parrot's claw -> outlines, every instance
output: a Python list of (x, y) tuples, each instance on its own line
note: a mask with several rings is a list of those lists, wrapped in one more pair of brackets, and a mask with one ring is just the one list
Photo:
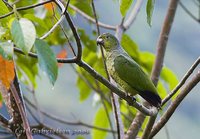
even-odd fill
[(132, 99), (132, 101), (136, 102), (136, 98), (134, 96), (130, 96)]

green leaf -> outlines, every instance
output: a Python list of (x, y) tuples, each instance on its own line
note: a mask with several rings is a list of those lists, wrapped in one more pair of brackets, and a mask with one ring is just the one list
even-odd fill
[(155, 0), (148, 0), (146, 7), (147, 21), (147, 22), (149, 25), (150, 27), (152, 23), (151, 24), (152, 20), (152, 16), (154, 8)]
[[(9, 11), (7, 7), (3, 1), (1, 0), (0, 3), (0, 8), (1, 6), (0, 11), (0, 16), (7, 14)], [(0, 24), (1, 24), (1, 22), (4, 27), (7, 23), (9, 17), (5, 17), (7, 18), (0, 19), (1, 20)]]
[(0, 42), (0, 55), (1, 55), (6, 59), (11, 60), (13, 56), (13, 43), (8, 41), (9, 42)]
[(71, 0), (70, 3), (71, 4), (75, 6), (82, 11), (92, 17), (93, 17), (93, 14), (92, 9), (90, 5), (91, 5), (91, 0), (80, 0), (82, 1), (78, 0)]
[[(107, 116), (104, 108), (102, 107), (100, 107), (95, 116), (94, 123), (93, 125), (96, 126), (104, 128), (108, 128), (109, 126), (109, 124)], [(99, 130), (93, 129), (92, 132), (92, 138), (95, 139), (104, 139), (106, 137), (107, 133), (108, 132), (104, 132)]]
[(124, 34), (123, 33), (121, 41), (121, 45), (124, 49), (135, 61), (139, 63), (139, 55), (140, 57), (139, 53), (138, 46), (128, 35)]
[(45, 42), (39, 39), (38, 38), (35, 42), (35, 47), (38, 55), (39, 65), (42, 70), (46, 73), (49, 78), (51, 83), (54, 85), (55, 82), (57, 78), (58, 72), (58, 67), (56, 57), (52, 50), (50, 49), (49, 45)]
[(35, 41), (36, 37), (36, 33), (35, 28), (32, 22), (27, 19), (23, 18), (22, 17), (19, 21), (16, 19), (12, 22), (11, 31), (11, 32), (13, 39), (15, 45), (23, 50), (23, 51), (26, 55), (31, 49)]
[(174, 89), (174, 88), (178, 83), (178, 79), (176, 75), (171, 71), (173, 70), (168, 69), (170, 68), (164, 67), (163, 68), (161, 72), (161, 77), (164, 81), (168, 83), (170, 91)]
[(144, 69), (145, 70), (149, 73), (151, 72), (153, 64), (154, 64), (155, 59), (155, 55), (149, 52), (140, 52), (140, 60), (141, 64), (140, 62), (141, 65)]
[(167, 92), (162, 82), (160, 81), (159, 80), (157, 87), (158, 92), (160, 97), (163, 99), (165, 96), (166, 98)]
[(120, 11), (122, 16), (124, 17), (125, 16), (133, 1), (134, 0), (120, 0)]
[[(77, 81), (77, 85), (80, 91), (80, 101), (83, 101), (87, 99), (91, 93), (91, 88), (87, 85), (89, 84), (86, 84), (84, 80), (79, 77), (78, 77)], [(83, 51), (83, 54), (82, 59), (88, 64), (93, 67), (93, 66), (96, 62), (98, 58), (97, 59), (97, 54), (94, 52), (89, 50), (88, 47), (85, 47)], [(88, 81), (94, 86), (95, 84), (95, 79), (88, 73), (84, 70), (82, 70), (79, 66), (77, 69), (77, 73), (78, 71), (80, 75)]]
[(92, 90), (91, 89), (86, 83), (84, 80), (79, 77), (78, 76), (77, 83), (77, 87), (78, 87), (80, 92), (80, 96), (79, 100), (82, 102), (88, 98), (91, 93)]

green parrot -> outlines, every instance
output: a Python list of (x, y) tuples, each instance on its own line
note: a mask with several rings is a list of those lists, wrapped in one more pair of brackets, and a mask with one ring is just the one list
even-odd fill
[(119, 42), (116, 37), (112, 35), (109, 33), (104, 33), (97, 38), (97, 45), (102, 45), (105, 53), (105, 59), (109, 75), (111, 76), (121, 89), (133, 96), (137, 94), (138, 94), (148, 102), (152, 105), (158, 108), (160, 108), (161, 103), (161, 99), (157, 92), (156, 88), (150, 79), (147, 75), (141, 68), (125, 51), (120, 45)]

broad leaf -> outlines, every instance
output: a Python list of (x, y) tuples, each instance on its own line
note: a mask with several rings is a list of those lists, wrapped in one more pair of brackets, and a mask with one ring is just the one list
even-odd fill
[(13, 39), (15, 45), (23, 50), (23, 52), (27, 54), (31, 49), (35, 41), (36, 37), (36, 33), (35, 28), (32, 22), (27, 19), (23, 18), (22, 18), (19, 20), (15, 19), (12, 23), (11, 30), (11, 32)]
[(154, 64), (155, 59), (155, 55), (149, 52), (140, 52), (140, 62), (142, 63), (140, 63), (143, 68), (149, 73), (151, 72), (153, 64)]
[(169, 68), (165, 67), (164, 66), (161, 72), (161, 77), (164, 81), (168, 83), (170, 91), (173, 89), (174, 89), (174, 87), (178, 84), (178, 80), (176, 76)]
[[(77, 85), (79, 89), (80, 93), (80, 101), (82, 101), (86, 100), (89, 96), (91, 92), (91, 89), (81, 77), (78, 77), (77, 81)], [(87, 48), (89, 47), (85, 47), (83, 51), (83, 54), (82, 59), (91, 66), (93, 66), (95, 63), (96, 62), (95, 59), (97, 59), (97, 54), (92, 51)], [(81, 76), (90, 83), (94, 86), (95, 85), (95, 81), (93, 77), (91, 77), (91, 75), (84, 70), (82, 70), (79, 66), (77, 69), (77, 73), (78, 71), (80, 75)]]
[(162, 99), (167, 96), (167, 92), (162, 82), (160, 81), (159, 80), (157, 87), (157, 88), (159, 95)]
[[(104, 108), (102, 107), (100, 107), (95, 116), (94, 123), (93, 125), (96, 126), (104, 128), (108, 128), (109, 126), (109, 124), (107, 116)], [(98, 130), (93, 129), (92, 132), (92, 138), (95, 139), (104, 139), (106, 137), (107, 133), (108, 132), (105, 132)]]
[(122, 16), (124, 17), (125, 16), (133, 1), (134, 0), (120, 0), (120, 11)]
[(9, 61), (4, 59), (3, 58), (0, 54), (0, 68), (1, 66), (0, 71), (0, 80), (4, 86), (8, 89), (10, 88), (10, 84), (13, 80), (15, 76), (14, 67), (14, 63), (13, 61)]
[(93, 14), (92, 9), (90, 5), (91, 5), (91, 0), (80, 0), (82, 1), (78, 0), (71, 0), (70, 3), (71, 4), (75, 6), (82, 11), (92, 17), (93, 17)]
[(38, 55), (39, 65), (42, 70), (46, 73), (49, 78), (51, 83), (54, 85), (55, 82), (57, 78), (58, 72), (58, 68), (55, 54), (53, 52), (50, 48), (48, 44), (45, 42), (41, 40), (37, 39), (35, 42), (35, 47)]
[(146, 10), (147, 18), (147, 22), (149, 25), (150, 26), (151, 26), (152, 18), (152, 16), (154, 8), (155, 0), (149, 0), (147, 1)]
[(91, 89), (85, 81), (79, 77), (78, 76), (77, 83), (77, 87), (79, 88), (80, 92), (80, 97), (79, 98), (81, 102), (82, 102), (88, 98), (92, 90)]

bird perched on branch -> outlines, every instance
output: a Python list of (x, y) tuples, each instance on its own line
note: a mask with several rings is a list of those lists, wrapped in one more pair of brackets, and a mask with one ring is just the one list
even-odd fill
[(125, 51), (120, 45), (119, 42), (116, 37), (112, 35), (109, 33), (104, 33), (97, 38), (97, 45), (102, 45), (105, 52), (105, 54), (107, 69), (109, 74), (115, 81), (119, 86), (121, 88), (128, 93), (133, 96), (137, 94), (138, 94), (148, 102), (152, 105), (158, 108), (160, 107), (161, 103), (161, 99), (157, 92), (156, 88), (150, 79), (147, 75), (141, 68)]

